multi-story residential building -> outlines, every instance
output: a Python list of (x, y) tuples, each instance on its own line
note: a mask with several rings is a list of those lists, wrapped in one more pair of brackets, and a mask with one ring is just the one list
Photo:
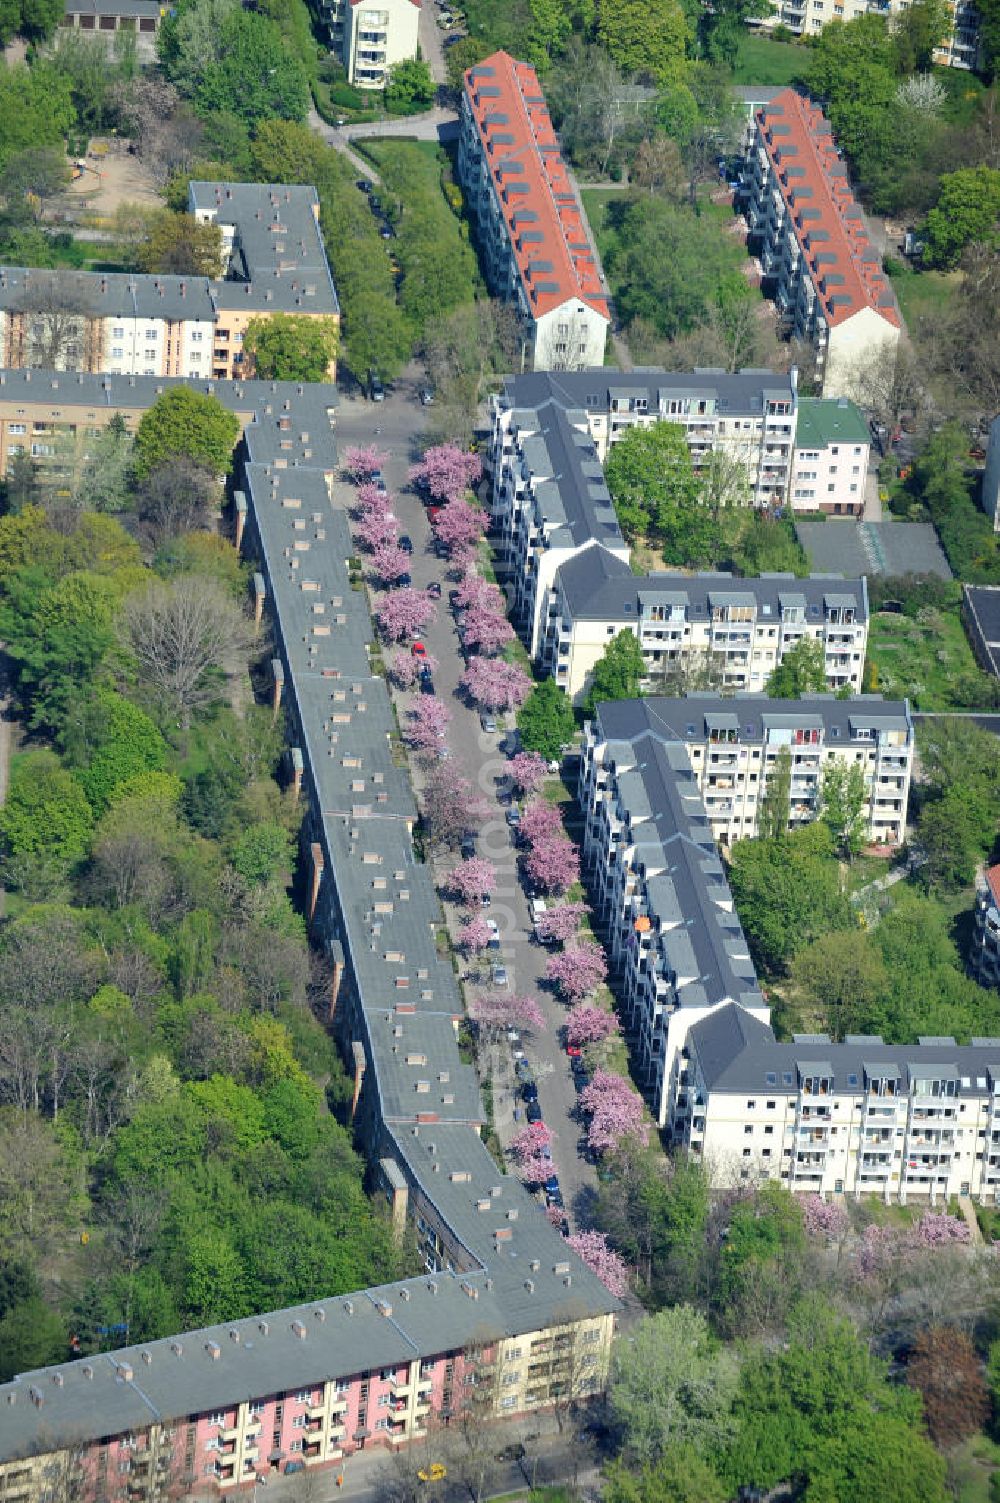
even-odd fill
[[(257, 620), (267, 614), (273, 631), (273, 703), (286, 709), (290, 790), (308, 804), (301, 834), (311, 935), (331, 966), (329, 1023), (354, 1072), (354, 1124), (397, 1228), (411, 1220), (426, 1272), (420, 1277), (54, 1365), (0, 1385), (0, 1499), (28, 1503), (63, 1494), (69, 1478), (79, 1503), (112, 1503), (250, 1486), (278, 1472), (335, 1466), (366, 1445), (399, 1446), (472, 1406), (486, 1418), (520, 1415), (586, 1398), (605, 1385), (616, 1301), (570, 1248), (517, 1178), (500, 1173), (481, 1136), (486, 1119), (474, 1072), (461, 1058), (456, 1030), (464, 1012), (453, 969), (436, 945), (442, 917), (430, 870), (415, 856), (411, 832), (417, 816), (384, 679), (372, 666), (374, 635), (362, 594), (352, 587), (350, 533), (336, 487), (335, 392), (331, 386), (247, 382), (213, 387), (242, 416), (232, 495), (237, 541), (254, 564), (253, 591)], [(121, 411), (128, 421), (168, 383), (150, 377), (71, 377), (24, 371), (0, 373), (0, 409), (10, 388), (42, 387), (61, 415)], [(84, 394), (91, 405), (63, 406), (64, 396)]]
[(243, 373), (242, 343), (248, 322), (280, 312), (339, 320), (339, 306), (318, 226), (318, 197), (312, 187), (192, 182), (189, 208), (197, 218), (221, 223), (227, 270), (221, 278), (35, 270), (0, 267), (0, 364), (10, 369), (40, 367), (62, 371), (229, 380)]
[(607, 295), (589, 237), (588, 227), (554, 129), (535, 70), (501, 50), (466, 72), (461, 107), (458, 171), (475, 229), (483, 270), (492, 293), (516, 306), (524, 332), (522, 369), (572, 370), (602, 365), (610, 319)]
[(886, 1046), (879, 1036), (848, 1036), (843, 1043), (833, 1043), (824, 1035), (799, 1035), (789, 1043), (777, 1043), (770, 1028), (739, 1006), (728, 1004), (691, 1026), (681, 1053), (683, 1086), (674, 1120), (675, 1140), (707, 1164), (712, 1184), (722, 1188), (759, 1175), (782, 1180), (791, 1190), (824, 1194), (878, 1195), (886, 1200), (946, 1202), (954, 1195), (969, 1195), (986, 1203), (996, 1203), (1000, 1174), (1000, 1040), (983, 1038), (959, 1047), (952, 1038), (921, 1038), (916, 1045)]
[[(760, 25), (767, 30), (781, 23), (798, 36), (816, 36), (832, 21), (848, 22), (866, 14), (876, 14), (889, 18), (898, 15), (907, 8), (909, 0), (778, 0), (771, 15)], [(947, 0), (949, 19), (948, 33), (934, 52), (934, 61), (940, 65), (972, 70), (978, 66), (981, 52), (981, 15), (972, 0)]]
[(859, 409), (844, 396), (836, 399), (800, 398), (797, 430), (790, 489), (790, 501), (793, 512), (822, 512), (830, 515), (861, 517), (863, 513), (871, 443), (869, 429)]
[(847, 171), (821, 108), (787, 88), (757, 112), (755, 139), (746, 157), (740, 199), (749, 227), (751, 245), (760, 258), (764, 279), (791, 331), (813, 344), (824, 397), (853, 396), (859, 373), (875, 361), (894, 362), (901, 326), (900, 314), (879, 253), (870, 240), (861, 209), (853, 197)]
[(512, 615), (534, 657), (543, 641), (549, 594), (557, 569), (594, 541), (627, 563), (629, 557), (603, 477), (602, 466), (612, 445), (633, 427), (667, 420), (684, 428), (696, 473), (705, 469), (715, 451), (741, 463), (747, 475), (747, 499), (759, 505), (783, 504), (787, 497), (796, 427), (797, 397), (795, 373), (779, 376), (767, 371), (616, 374), (611, 386), (603, 370), (509, 376), (494, 404), (491, 458), (492, 480), (491, 509), (500, 561), (509, 569)]
[[(685, 1044), (693, 1027), (732, 1002), (770, 1035), (769, 1017), (715, 844), (756, 835), (760, 799), (783, 746), (791, 753), (790, 824), (817, 817), (822, 766), (834, 758), (853, 765), (860, 755), (869, 769), (868, 834), (885, 841), (886, 804), (902, 798), (891, 839), (902, 839), (913, 745), (907, 705), (891, 705), (872, 695), (853, 702), (856, 719), (840, 714), (849, 704), (824, 697), (794, 704), (741, 694), (730, 701), (698, 696), (603, 703), (585, 728), (578, 797), (584, 812), (583, 869), (611, 965), (611, 976), (630, 1035), (636, 1074), (660, 1125), (678, 1133), (687, 1120), (689, 1097)], [(885, 751), (874, 755), (867, 748), (871, 736), (886, 738)]]
[(418, 31), (421, 0), (321, 0), (320, 13), (328, 32), (330, 49), (343, 63), (349, 83), (360, 89), (384, 90), (392, 65), (417, 57), (418, 50)]
[(644, 692), (679, 693), (698, 686), (729, 694), (740, 690), (761, 691), (786, 652), (807, 636), (824, 644), (827, 683), (833, 689), (861, 690), (868, 631), (867, 581), (819, 575), (801, 579), (786, 573), (744, 579), (723, 573), (686, 574), (669, 570), (637, 577), (623, 559), (593, 542), (556, 569), (548, 595), (536, 660), (577, 704), (586, 698), (594, 668), (617, 632), (629, 629), (639, 640), (646, 667)]
[(694, 693), (678, 698), (654, 697), (601, 704), (585, 732), (582, 775), (588, 788), (589, 768), (603, 761), (605, 746), (650, 734), (684, 749), (715, 840), (726, 845), (757, 834), (761, 799), (782, 749), (791, 752), (789, 823), (793, 827), (812, 821), (819, 813), (823, 771), (832, 763), (862, 767), (868, 796), (863, 812), (866, 840), (880, 846), (893, 847), (903, 843), (914, 746), (913, 723), (907, 701), (885, 701), (878, 695), (865, 694), (844, 701), (828, 694), (792, 701), (740, 693), (731, 698)]
[(634, 1072), (661, 1127), (669, 1125), (675, 1104), (678, 1058), (690, 1026), (727, 1001), (735, 1001), (766, 1023), (770, 1014), (762, 996), (686, 748), (649, 729), (600, 743), (593, 739), (601, 732), (590, 726), (585, 747), (579, 795), (586, 817), (582, 865), (591, 895), (595, 921), (606, 943), (614, 986), (630, 1036)]
[(983, 985), (1000, 987), (1000, 863), (987, 869), (977, 891), (975, 911), (975, 926), (970, 949), (969, 965), (972, 972)]

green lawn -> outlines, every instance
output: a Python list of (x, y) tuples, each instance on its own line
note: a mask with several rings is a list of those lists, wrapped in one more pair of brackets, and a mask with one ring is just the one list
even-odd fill
[(928, 711), (964, 708), (961, 675), (976, 675), (978, 671), (957, 608), (941, 610), (927, 608), (918, 619), (880, 612), (871, 617), (867, 661), (876, 663), (878, 672), (877, 690), (889, 698), (908, 696), (914, 709)]
[(739, 58), (733, 73), (733, 83), (740, 85), (780, 87), (791, 83), (802, 74), (808, 61), (808, 52), (802, 45), (777, 41), (758, 33), (752, 33), (741, 39)]
[(961, 279), (961, 273), (945, 273), (933, 271), (917, 271), (906, 268), (892, 275), (891, 280), (907, 325), (911, 327), (914, 320), (928, 314), (939, 313), (947, 307)]
[(623, 187), (614, 186), (607, 189), (590, 188), (580, 190), (583, 206), (602, 256), (604, 255), (609, 233), (606, 228), (607, 211), (611, 204), (628, 196), (628, 190)]
[(991, 1495), (990, 1479), (1000, 1468), (1000, 1448), (984, 1434), (977, 1434), (966, 1441), (949, 1456), (949, 1477), (958, 1503), (990, 1503)]

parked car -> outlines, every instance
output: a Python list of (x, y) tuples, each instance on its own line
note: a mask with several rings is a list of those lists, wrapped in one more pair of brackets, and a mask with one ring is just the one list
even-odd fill
[(421, 676), (420, 685), (420, 692), (425, 695), (434, 696), (436, 691), (432, 676), (430, 674)]
[(370, 206), (373, 212), (377, 214), (381, 212), (382, 207), (381, 198), (372, 193), (369, 197)]
[[(486, 921), (489, 932), (488, 949), (496, 951), (500, 950), (500, 936), (498, 923), (495, 919), (489, 918)], [(494, 967), (494, 970), (503, 969), (502, 967)]]
[(515, 805), (505, 810), (505, 820), (509, 829), (516, 831), (520, 823), (520, 809)]
[(530, 909), (534, 935), (542, 943), (551, 943), (539, 935), (538, 930), (539, 922), (548, 910), (545, 901), (542, 897), (532, 896), (530, 900)]
[(536, 1100), (528, 1103), (525, 1114), (527, 1122), (532, 1125), (543, 1120), (541, 1110)]
[(430, 388), (426, 387), (422, 387), (419, 391), (419, 399), (422, 406), (426, 407), (432, 405), (434, 401), (434, 395)]
[(408, 534), (402, 534), (398, 540), (398, 545), (401, 550), (408, 555), (412, 555), (414, 550), (412, 540)]
[(547, 1207), (555, 1207), (559, 1209), (564, 1209), (564, 1199), (560, 1189), (553, 1191), (546, 1191), (545, 1199)]
[(480, 905), (482, 909), (487, 909), (491, 906), (492, 898), (490, 893), (485, 892), (480, 894)]
[(481, 712), (480, 718), (482, 729), (486, 734), (496, 734), (497, 730), (496, 720), (492, 714), (485, 712)]
[(460, 592), (456, 589), (449, 590), (449, 605), (453, 610), (457, 608), (460, 597)]
[(369, 371), (369, 396), (372, 401), (378, 403), (383, 402), (385, 398), (385, 394), (383, 385), (377, 374), (373, 371)]
[(526, 1059), (519, 1059), (515, 1068), (518, 1079), (523, 1083), (531, 1082), (533, 1078), (530, 1066)]
[(523, 1083), (521, 1092), (522, 1098), (527, 1105), (538, 1101), (538, 1092), (537, 1083), (533, 1080), (528, 1080)]
[(567, 1044), (565, 1051), (566, 1053), (571, 1059), (580, 1058), (582, 1054), (581, 1048), (577, 1045)]
[(373, 185), (369, 180), (362, 178), (357, 181), (356, 185), (358, 189), (366, 194), (370, 193)]
[(476, 844), (475, 837), (469, 833), (463, 836), (461, 843), (461, 854), (464, 859), (470, 859), (476, 856)]
[(495, 964), (492, 968), (492, 983), (494, 987), (501, 988), (507, 988), (509, 984), (509, 976), (505, 965)]
[(427, 593), (430, 598), (434, 600), (440, 600), (442, 595), (442, 587), (438, 581), (432, 581), (427, 589)]
[(590, 1084), (590, 1076), (585, 1070), (578, 1073), (574, 1071), (574, 1085), (579, 1094)]
[(586, 1073), (586, 1066), (581, 1055), (579, 1049), (576, 1054), (570, 1057), (570, 1063), (571, 1069), (575, 1077)]
[(426, 647), (421, 640), (417, 640), (412, 644), (411, 651), (412, 655), (416, 657), (426, 657), (427, 653)]
[(379, 493), (384, 495), (388, 493), (388, 489), (385, 481), (381, 474), (379, 474), (373, 478), (376, 488)]

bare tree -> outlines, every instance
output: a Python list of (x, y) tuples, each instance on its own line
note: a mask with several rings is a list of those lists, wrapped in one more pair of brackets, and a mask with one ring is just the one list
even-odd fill
[(894, 428), (905, 413), (921, 411), (927, 404), (915, 357), (909, 344), (900, 342), (898, 346), (883, 342), (874, 347), (866, 357), (859, 361), (851, 376), (851, 394), (857, 403), (870, 412), (877, 421)]
[(184, 455), (176, 455), (152, 470), (143, 482), (138, 493), (137, 506), (143, 532), (154, 547), (166, 540), (187, 532), (205, 528), (218, 508), (220, 489), (216, 478), (206, 468)]
[(165, 713), (187, 728), (195, 711), (217, 700), (225, 661), (246, 653), (253, 638), (246, 616), (217, 582), (203, 577), (183, 576), (169, 583), (156, 583), (126, 601), (124, 616), (126, 643), (136, 658), (141, 675)]
[(190, 165), (200, 154), (203, 131), (197, 119), (181, 101), (178, 91), (164, 79), (151, 72), (145, 72), (115, 85), (111, 95), (114, 111), (122, 127), (137, 143), (138, 153), (160, 184), (165, 183), (176, 169)]
[(690, 692), (720, 692), (725, 674), (725, 654), (712, 652), (710, 648), (688, 650), (669, 660), (665, 659), (657, 686), (658, 691), (673, 697), (681, 697)]
[(21, 317), (24, 325), (23, 364), (30, 367), (51, 369), (74, 368), (83, 364), (88, 321), (93, 305), (84, 277), (64, 272), (26, 271), (21, 289), (12, 306)]

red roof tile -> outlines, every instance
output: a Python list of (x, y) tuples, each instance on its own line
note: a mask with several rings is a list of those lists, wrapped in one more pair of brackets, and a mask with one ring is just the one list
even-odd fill
[(833, 328), (868, 306), (896, 328), (902, 324), (890, 285), (883, 272), (880, 256), (870, 242), (860, 208), (853, 197), (846, 167), (838, 152), (828, 121), (819, 107), (787, 88), (756, 112), (763, 144), (775, 173), (798, 242), (807, 263), (828, 324)]
[(474, 120), (532, 315), (540, 316), (576, 296), (608, 318), (608, 298), (600, 279), (579, 206), (534, 68), (500, 50), (468, 70), (465, 76), (465, 95)]
[(986, 870), (986, 881), (995, 902), (1000, 909), (1000, 863)]

